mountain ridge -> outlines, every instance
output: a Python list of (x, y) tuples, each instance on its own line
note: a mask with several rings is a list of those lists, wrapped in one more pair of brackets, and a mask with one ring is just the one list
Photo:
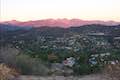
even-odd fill
[(9, 21), (0, 22), (3, 24), (9, 24), (19, 26), (25, 26), (40, 27), (44, 26), (55, 27), (59, 27), (68, 28), (72, 26), (80, 26), (94, 24), (98, 24), (110, 26), (110, 25), (114, 26), (112, 25), (119, 25), (120, 23), (120, 22), (112, 21), (107, 21), (93, 20), (88, 20), (74, 19), (69, 19), (63, 18), (65, 19), (49, 19), (37, 20), (31, 21), (33, 20), (29, 21), (25, 21), (23, 22), (15, 20)]

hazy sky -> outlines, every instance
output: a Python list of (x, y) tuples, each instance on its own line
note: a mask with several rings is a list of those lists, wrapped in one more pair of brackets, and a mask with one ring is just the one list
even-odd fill
[(70, 19), (73, 18), (77, 18), (87, 20), (111, 20), (120, 21), (120, 0), (0, 0), (1, 2), (0, 13), (0, 19), (4, 21), (5, 20), (19, 20), (23, 21), (30, 20), (35, 20), (42, 19), (53, 18), (57, 19), (58, 18), (66, 18)]

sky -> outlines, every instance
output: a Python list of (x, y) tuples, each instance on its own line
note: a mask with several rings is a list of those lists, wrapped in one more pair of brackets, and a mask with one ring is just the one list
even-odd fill
[(120, 21), (120, 0), (0, 0), (0, 19), (2, 21), (17, 20), (21, 21), (34, 20), (46, 19), (51, 18), (55, 19), (62, 18), (66, 18), (70, 19), (75, 18), (86, 20), (102, 20), (107, 21), (109, 20)]

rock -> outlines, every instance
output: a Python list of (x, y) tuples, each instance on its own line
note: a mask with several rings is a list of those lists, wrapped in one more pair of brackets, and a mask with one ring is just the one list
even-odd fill
[(51, 73), (57, 75), (63, 75), (63, 68), (64, 68), (63, 64), (57, 63), (53, 63), (51, 67)]
[(64, 76), (68, 76), (72, 75), (74, 71), (72, 69), (65, 67), (64, 68)]
[(62, 76), (61, 75), (69, 76), (73, 74), (73, 70), (71, 68), (67, 67), (62, 64), (58, 63), (53, 63), (51, 67), (51, 74)]

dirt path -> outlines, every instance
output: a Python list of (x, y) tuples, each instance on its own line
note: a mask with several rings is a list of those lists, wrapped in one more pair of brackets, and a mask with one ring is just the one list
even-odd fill
[(67, 77), (61, 76), (51, 76), (47, 77), (33, 76), (21, 76), (16, 80), (107, 80), (105, 79), (100, 75), (86, 75), (88, 76), (75, 77), (71, 76)]

